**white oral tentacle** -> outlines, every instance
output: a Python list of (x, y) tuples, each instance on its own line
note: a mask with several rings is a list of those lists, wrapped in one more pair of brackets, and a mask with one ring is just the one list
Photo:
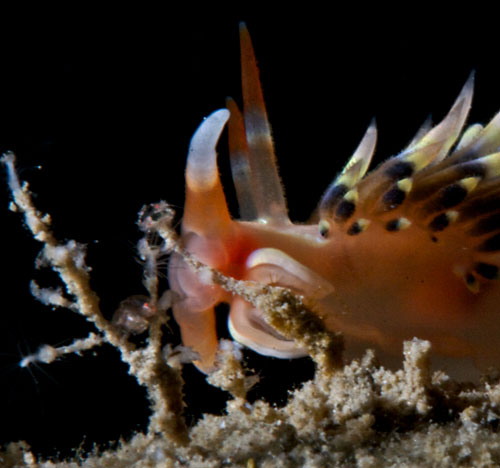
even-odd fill
[(218, 174), (216, 152), (216, 146), (225, 125), (230, 115), (228, 109), (221, 109), (214, 112), (203, 121), (196, 131), (191, 140), (188, 156), (186, 171), (186, 179), (191, 187), (195, 187), (201, 191), (208, 190), (216, 185), (218, 178)]

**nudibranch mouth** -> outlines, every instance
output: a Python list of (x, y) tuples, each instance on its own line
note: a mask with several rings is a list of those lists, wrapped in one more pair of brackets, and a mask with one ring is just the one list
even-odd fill
[[(333, 293), (333, 286), (319, 275), (283, 252), (272, 248), (262, 248), (252, 252), (247, 259), (244, 279), (263, 284), (288, 288), (298, 295), (308, 298), (312, 308), (319, 307), (321, 300)], [(260, 310), (241, 298), (234, 297), (231, 303), (231, 308), (228, 320), (229, 331), (235, 340), (260, 354), (283, 358), (295, 358), (307, 355), (307, 350), (296, 345), (294, 341), (288, 340), (279, 333), (266, 322)]]
[(230, 333), (234, 340), (243, 345), (262, 355), (280, 358), (294, 358), (303, 357), (308, 355), (307, 350), (296, 345), (293, 340), (288, 340), (267, 324), (262, 316), (262, 312), (249, 304), (244, 300), (236, 297), (231, 304), (231, 310), (228, 320), (228, 328)]

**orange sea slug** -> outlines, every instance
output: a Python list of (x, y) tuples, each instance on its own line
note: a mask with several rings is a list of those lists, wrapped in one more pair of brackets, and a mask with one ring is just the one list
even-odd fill
[[(243, 114), (232, 99), (227, 101), (227, 109), (218, 110), (205, 119), (192, 138), (186, 169), (186, 199), (182, 227), (182, 238), (185, 248), (202, 262), (229, 276), (288, 287), (311, 299), (327, 327), (344, 332), (347, 349), (374, 347), (389, 355), (400, 355), (402, 340), (417, 337), (430, 340), (437, 354), (476, 360), (488, 364), (500, 363), (500, 285), (498, 281), (500, 255), (500, 112), (487, 126), (473, 125), (462, 132), (471, 103), (474, 77), (468, 80), (445, 119), (435, 127), (423, 126), (406, 149), (366, 174), (374, 151), (377, 135), (375, 124), (371, 125), (347, 165), (325, 192), (318, 206), (316, 222), (295, 225), (289, 220), (285, 198), (276, 163), (271, 135), (252, 46), (246, 26), (240, 28), (242, 64)], [(193, 348), (200, 355), (196, 365), (205, 372), (213, 370), (217, 345), (214, 307), (223, 301), (230, 304), (229, 327), (234, 339), (262, 354), (290, 358), (304, 355), (304, 351), (272, 329), (262, 318), (260, 311), (241, 298), (230, 294), (199, 275), (176, 253), (169, 264), (169, 282), (179, 298), (174, 306), (174, 316), (180, 327), (184, 344)], [(215, 146), (227, 121), (232, 172), (242, 219), (231, 219), (218, 173)]]

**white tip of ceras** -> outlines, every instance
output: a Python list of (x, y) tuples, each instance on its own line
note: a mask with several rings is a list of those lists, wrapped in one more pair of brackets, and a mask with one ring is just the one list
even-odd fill
[(377, 131), (375, 119), (372, 120), (361, 141), (357, 148), (345, 166), (340, 176), (336, 179), (335, 184), (343, 184), (350, 188), (354, 186), (365, 174), (369, 166), (374, 153), (377, 139)]
[(218, 172), (216, 158), (216, 146), (224, 127), (230, 116), (230, 112), (226, 109), (220, 109), (205, 118), (192, 137), (189, 150), (186, 171), (186, 179), (190, 188), (201, 191), (209, 189), (217, 182)]

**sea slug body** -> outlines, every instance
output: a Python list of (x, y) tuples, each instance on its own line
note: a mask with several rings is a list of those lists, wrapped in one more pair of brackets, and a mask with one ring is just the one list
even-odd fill
[[(232, 99), (227, 100), (227, 109), (218, 110), (205, 119), (192, 138), (186, 169), (186, 198), (181, 232), (184, 248), (203, 263), (231, 277), (286, 287), (309, 299), (328, 329), (343, 332), (348, 349), (376, 348), (389, 355), (400, 355), (402, 341), (416, 336), (431, 341), (435, 353), (455, 359), (471, 359), (482, 365), (500, 364), (499, 274), (500, 248), (500, 112), (484, 127), (477, 123), (463, 130), (471, 104), (474, 78), (470, 76), (446, 117), (436, 126), (424, 125), (405, 149), (368, 173), (377, 138), (375, 123), (371, 124), (345, 167), (326, 190), (318, 206), (316, 221), (297, 225), (289, 220), (286, 200), (279, 175), (257, 67), (248, 31), (243, 24), (240, 29), (242, 66), (243, 113)], [(215, 324), (215, 306), (222, 302), (230, 304), (229, 328), (233, 338), (260, 353), (285, 358), (303, 356), (306, 352), (265, 323), (260, 311), (240, 297), (229, 293), (200, 275), (178, 254), (173, 254), (169, 267), (169, 281), (178, 298), (172, 309), (181, 330), (184, 345), (192, 347), (199, 355), (196, 365), (205, 373), (214, 370), (218, 339)], [(229, 130), (230, 163), (240, 211), (240, 219), (231, 218), (217, 169), (216, 145), (226, 123)]]

